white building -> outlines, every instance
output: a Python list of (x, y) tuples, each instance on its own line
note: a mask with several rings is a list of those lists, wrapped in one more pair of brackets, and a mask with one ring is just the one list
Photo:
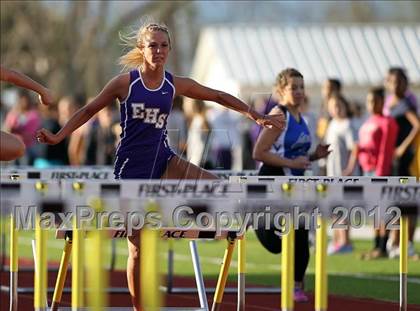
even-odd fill
[[(294, 27), (278, 24), (273, 25), (225, 24), (205, 28), (201, 31), (191, 74), (192, 78), (207, 86), (225, 91), (249, 103), (261, 95), (269, 95), (277, 75), (283, 68), (294, 67), (304, 75), (306, 90), (314, 110), (321, 101), (321, 85), (326, 78), (331, 77), (341, 79), (343, 86), (343, 92), (348, 98), (364, 102), (367, 91), (371, 86), (382, 84), (388, 69), (394, 65), (406, 68), (411, 84), (411, 88), (420, 99), (420, 24), (329, 24), (305, 25)], [(185, 108), (188, 112), (190, 105), (187, 101)]]
[(206, 85), (229, 92), (247, 100), (255, 93), (261, 92), (265, 93), (269, 92), (278, 72), (287, 67), (294, 67), (304, 75), (308, 94), (315, 104), (320, 98), (320, 85), (328, 77), (340, 78), (344, 86), (344, 91), (348, 96), (364, 100), (367, 89), (371, 86), (381, 84), (389, 67), (398, 66), (406, 68), (411, 82), (411, 88), (420, 93), (420, 24), (401, 25), (397, 24), (347, 24), (305, 25), (298, 27), (293, 27), (278, 25), (261, 25), (235, 24), (210, 27), (203, 29), (200, 36), (191, 74), (193, 78)]

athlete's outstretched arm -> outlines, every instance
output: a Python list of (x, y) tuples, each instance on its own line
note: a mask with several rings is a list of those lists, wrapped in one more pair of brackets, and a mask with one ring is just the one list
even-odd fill
[(230, 109), (240, 112), (264, 127), (273, 127), (281, 129), (284, 128), (285, 121), (284, 118), (284, 114), (280, 111), (278, 115), (262, 115), (237, 98), (227, 93), (206, 87), (189, 78), (179, 77), (174, 77), (174, 81), (177, 95), (181, 95), (196, 99), (212, 101), (216, 102)]
[(36, 136), (39, 142), (55, 145), (60, 142), (74, 131), (84, 124), (90, 119), (99, 111), (109, 104), (113, 103), (115, 99), (122, 100), (128, 92), (129, 78), (128, 74), (121, 74), (110, 81), (98, 95), (88, 104), (78, 110), (63, 127), (58, 133), (54, 134), (44, 128), (38, 131)]
[(13, 84), (24, 88), (29, 89), (39, 94), (41, 103), (48, 105), (53, 102), (53, 98), (50, 91), (47, 88), (35, 81), (25, 75), (20, 73), (13, 70), (7, 69), (1, 66), (0, 67), (0, 80), (9, 82)]

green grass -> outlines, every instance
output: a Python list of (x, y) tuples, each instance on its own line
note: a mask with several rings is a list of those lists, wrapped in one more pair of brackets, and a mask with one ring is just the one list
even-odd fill
[[(369, 250), (372, 244), (371, 240), (354, 240), (354, 244), (356, 252), (350, 254), (330, 256), (327, 261), (329, 293), (338, 295), (370, 298), (397, 302), (399, 298), (399, 259), (383, 259), (372, 261), (363, 261), (359, 259), (361, 253)], [(258, 242), (253, 232), (247, 232), (247, 284), (274, 286), (280, 286), (280, 266), (281, 262), (280, 255), (273, 255), (266, 251)], [(217, 278), (226, 243), (222, 241), (198, 241), (198, 247), (204, 278)], [(172, 240), (175, 253), (175, 275), (193, 276), (193, 269), (187, 240)], [(408, 301), (412, 304), (420, 304), (420, 296), (415, 293), (420, 293), (420, 261), (410, 261), (409, 266)], [(33, 231), (20, 232), (19, 239), (19, 257), (32, 259), (32, 252), (30, 241), (33, 237)], [(48, 256), (48, 260), (59, 262), (61, 255), (62, 240), (55, 240), (54, 233), (50, 232)], [(117, 244), (117, 253), (116, 268), (125, 269), (127, 254), (126, 239), (118, 239)], [(314, 254), (312, 250), (305, 283), (306, 287), (309, 291), (314, 291)], [(236, 281), (236, 270), (237, 256), (235, 251), (232, 263), (229, 280)], [(165, 258), (169, 244), (167, 241), (162, 241), (161, 246), (162, 257)], [(105, 262), (109, 263), (111, 247), (107, 247), (107, 251), (104, 257)], [(166, 260), (162, 260), (162, 272), (166, 272)], [(420, 243), (416, 243), (416, 249), (420, 253)], [(5, 252), (9, 253), (8, 244)]]

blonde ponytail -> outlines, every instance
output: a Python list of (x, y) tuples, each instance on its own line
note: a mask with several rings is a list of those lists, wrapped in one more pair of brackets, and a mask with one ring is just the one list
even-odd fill
[(171, 41), (169, 31), (166, 25), (155, 22), (146, 22), (140, 27), (137, 32), (132, 31), (131, 33), (127, 35), (119, 34), (120, 39), (123, 43), (123, 45), (130, 48), (128, 52), (119, 58), (119, 64), (123, 66), (123, 71), (133, 69), (140, 67), (143, 63), (144, 59), (140, 49), (144, 44), (144, 39), (147, 34), (154, 31), (160, 31), (164, 32), (168, 36), (169, 46), (171, 46)]
[(129, 49), (127, 53), (120, 57), (118, 61), (119, 65), (123, 66), (122, 71), (129, 70), (137, 68), (143, 63), (143, 56), (137, 43), (137, 32), (133, 30), (128, 34), (126, 35), (120, 32), (119, 37), (122, 43), (122, 45)]
[(124, 55), (119, 58), (119, 64), (123, 66), (123, 71), (138, 68), (143, 62), (143, 54), (142, 56), (140, 49), (137, 47), (135, 47), (130, 50)]

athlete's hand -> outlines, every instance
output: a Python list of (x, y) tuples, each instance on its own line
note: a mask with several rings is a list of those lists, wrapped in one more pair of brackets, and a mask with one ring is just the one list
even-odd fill
[(62, 140), (56, 134), (52, 134), (49, 130), (43, 128), (43, 129), (38, 130), (36, 134), (36, 138), (38, 142), (51, 145), (55, 145), (59, 143)]
[(405, 149), (400, 146), (401, 147), (397, 147), (394, 152), (394, 157), (395, 159), (399, 159), (404, 155), (405, 151)]
[(261, 126), (268, 128), (277, 128), (283, 130), (285, 127), (285, 117), (283, 113), (279, 113), (277, 114), (269, 115), (265, 115), (260, 118), (256, 119), (256, 123), (260, 125)]
[(348, 168), (345, 168), (342, 172), (342, 176), (351, 176), (353, 172), (353, 170), (347, 167)]
[(315, 151), (314, 152), (311, 156), (311, 160), (316, 160), (327, 157), (331, 152), (331, 150), (329, 151), (330, 144), (318, 144)]
[(308, 157), (306, 156), (299, 156), (295, 158), (290, 160), (290, 164), (289, 166), (290, 168), (299, 169), (306, 169), (310, 168), (311, 164)]
[(46, 88), (45, 87), (43, 91), (39, 93), (39, 100), (42, 104), (47, 105), (53, 104), (54, 100), (50, 90)]

